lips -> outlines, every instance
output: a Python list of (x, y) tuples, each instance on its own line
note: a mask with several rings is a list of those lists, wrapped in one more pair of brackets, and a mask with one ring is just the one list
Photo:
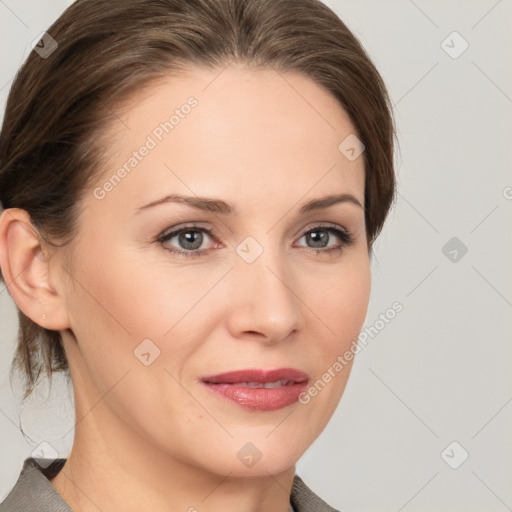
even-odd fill
[(300, 394), (306, 389), (309, 378), (307, 374), (292, 368), (283, 368), (275, 370), (263, 370), (253, 369), (230, 372), (206, 377), (202, 379), (207, 388), (220, 398), (252, 411), (271, 411), (292, 405), (297, 402)]
[(268, 383), (274, 383), (278, 381), (286, 381), (291, 384), (298, 383), (305, 383), (308, 379), (308, 375), (301, 371), (291, 368), (284, 368), (273, 370), (266, 370), (252, 369), (236, 371), (215, 375), (203, 378), (203, 382), (214, 384), (226, 384), (259, 383), (263, 384)]

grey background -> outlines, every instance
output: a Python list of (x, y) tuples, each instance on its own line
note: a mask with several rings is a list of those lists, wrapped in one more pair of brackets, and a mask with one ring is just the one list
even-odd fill
[[(512, 387), (511, 382), (512, 234), (512, 180), (510, 151), (512, 130), (512, 4), (511, 0), (451, 1), (402, 0), (384, 1), (326, 0), (361, 40), (384, 77), (394, 103), (400, 146), (397, 156), (399, 199), (376, 245), (376, 256), (372, 264), (373, 289), (365, 327), (371, 326), (397, 300), (404, 309), (360, 350), (346, 392), (328, 427), (298, 463), (297, 472), (326, 502), (343, 511), (512, 511)], [(13, 303), (3, 285), (0, 289), (0, 502), (15, 483), (23, 461), (42, 440), (49, 441), (65, 458), (72, 444), (73, 407), (65, 379), (56, 380), (57, 386), (48, 397), (45, 387), (22, 409), (16, 384), (11, 388), (8, 371), (15, 344), (17, 322)], [(0, 0), (0, 102), (3, 109), (12, 78), (31, 48), (30, 44), (71, 2), (63, 1)], [(18, 414), (24, 431), (33, 442), (27, 442), (18, 428)], [(456, 58), (465, 43), (452, 32), (457, 31), (470, 46)], [(464, 450), (470, 455), (456, 470), (451, 467), (460, 464)], [(455, 236), (457, 240), (443, 252), (442, 247)], [(462, 257), (461, 243), (468, 249)]]

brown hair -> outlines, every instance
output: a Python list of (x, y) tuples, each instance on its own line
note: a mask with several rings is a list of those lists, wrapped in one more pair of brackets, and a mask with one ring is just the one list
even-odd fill
[[(34, 49), (19, 71), (9, 93), (0, 139), (0, 201), (3, 208), (21, 208), (27, 211), (33, 225), (45, 241), (61, 246), (70, 242), (75, 234), (78, 201), (95, 176), (107, 148), (100, 136), (114, 119), (113, 108), (157, 79), (179, 71), (180, 66), (190, 64), (220, 69), (231, 61), (304, 74), (331, 93), (346, 111), (365, 146), (365, 217), (369, 253), (395, 198), (395, 179), (393, 165), (394, 130), (390, 103), (384, 83), (362, 46), (336, 14), (318, 0), (76, 0), (47, 31), (59, 46), (44, 58)], [(59, 331), (48, 330), (34, 323), (18, 309), (19, 323), (18, 343), (12, 367), (25, 373), (25, 399), (32, 391), (43, 369), (51, 379), (52, 372), (69, 370)]]

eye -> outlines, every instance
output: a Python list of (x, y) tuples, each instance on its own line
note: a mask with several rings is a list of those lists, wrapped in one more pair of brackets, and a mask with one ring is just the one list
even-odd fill
[[(317, 225), (307, 231), (298, 241), (305, 239), (308, 248), (318, 253), (331, 253), (335, 251), (340, 251), (354, 243), (353, 236), (347, 231), (338, 227), (321, 225)], [(329, 246), (332, 239), (339, 240), (338, 244)]]
[[(194, 225), (180, 227), (161, 234), (156, 240), (168, 251), (178, 256), (193, 257), (205, 255), (211, 249), (219, 246), (216, 238), (210, 230), (205, 228)], [(298, 241), (305, 239), (307, 246), (306, 248), (318, 254), (322, 253), (326, 254), (330, 254), (336, 251), (340, 251), (354, 243), (353, 236), (347, 231), (339, 227), (320, 225), (316, 225), (309, 229)], [(215, 242), (208, 247), (203, 247), (207, 245), (208, 239)], [(330, 242), (338, 240), (338, 244), (334, 245)]]
[(190, 257), (199, 256), (207, 252), (208, 248), (200, 249), (208, 238), (214, 239), (212, 232), (210, 230), (196, 226), (186, 226), (163, 234), (158, 237), (157, 241), (161, 243), (169, 252), (182, 256)]

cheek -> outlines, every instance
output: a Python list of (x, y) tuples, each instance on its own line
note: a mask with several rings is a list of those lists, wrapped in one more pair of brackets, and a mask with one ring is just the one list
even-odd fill
[[(112, 250), (104, 250), (94, 247), (95, 260), (77, 262), (75, 274), (76, 281), (70, 299), (72, 331), (83, 346), (83, 356), (96, 373), (109, 373), (114, 360), (116, 368), (138, 368), (143, 365), (137, 355), (139, 350), (149, 351), (155, 367), (170, 366), (178, 373), (183, 362), (197, 347), (198, 340), (204, 339), (214, 323), (219, 321), (209, 295), (226, 272), (226, 266), (180, 269), (176, 266), (147, 263), (144, 255)], [(86, 286), (77, 285), (83, 282)]]
[(366, 316), (369, 301), (371, 284), (371, 276), (368, 256), (362, 252), (358, 254), (354, 254), (344, 263), (322, 271), (315, 281), (308, 280), (304, 296), (309, 297), (308, 301), (312, 310), (321, 322), (315, 322), (325, 333), (323, 347), (326, 355), (338, 355), (344, 351), (359, 334)]
[(324, 283), (321, 294), (318, 286), (310, 289), (309, 298), (312, 310), (319, 319), (311, 318), (309, 332), (315, 340), (315, 347), (312, 356), (316, 363), (314, 376), (307, 391), (301, 402), (310, 418), (316, 418), (315, 422), (305, 422), (304, 427), (311, 439), (315, 439), (325, 427), (339, 403), (348, 381), (353, 363), (353, 356), (357, 348), (357, 339), (366, 316), (370, 296), (371, 278), (369, 260), (362, 251), (359, 257), (355, 257), (344, 265), (333, 267), (329, 277), (325, 276), (317, 280), (317, 284)]
[[(353, 340), (359, 333), (366, 316), (369, 301), (371, 280), (369, 266), (362, 262), (352, 268), (348, 268), (344, 274), (343, 278), (337, 281), (337, 287), (331, 292), (338, 297), (338, 307), (330, 310), (334, 322), (333, 328), (345, 342)], [(334, 295), (332, 298), (332, 304), (336, 303)]]

